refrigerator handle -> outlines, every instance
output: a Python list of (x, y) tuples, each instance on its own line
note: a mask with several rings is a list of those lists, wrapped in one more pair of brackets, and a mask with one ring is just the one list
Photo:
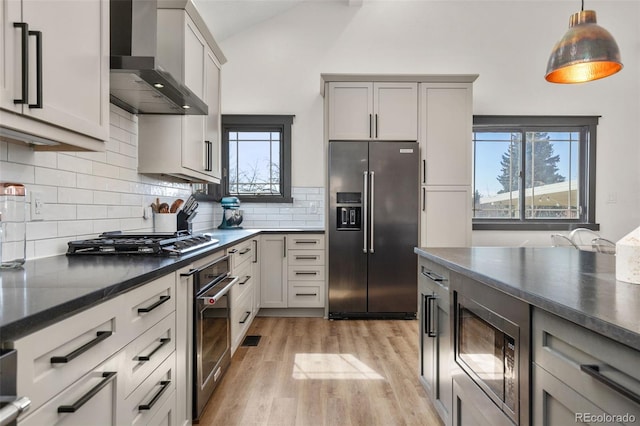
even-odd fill
[(363, 175), (363, 229), (363, 253), (367, 253), (367, 219), (368, 215), (367, 211), (368, 201), (367, 195), (368, 191), (368, 177), (367, 179), (368, 172), (364, 170)]
[(374, 209), (375, 211), (374, 202), (374, 175), (375, 175), (374, 171), (370, 171), (370, 195), (371, 201), (370, 206), (371, 210), (370, 223), (370, 245), (369, 252), (374, 254)]

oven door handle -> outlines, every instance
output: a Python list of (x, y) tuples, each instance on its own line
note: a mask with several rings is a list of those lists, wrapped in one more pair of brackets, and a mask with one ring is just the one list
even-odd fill
[(221, 290), (212, 295), (205, 293), (200, 296), (196, 297), (196, 300), (201, 301), (207, 306), (214, 305), (221, 298), (227, 294), (231, 287), (239, 281), (239, 277), (232, 276), (228, 276), (228, 277), (224, 279), (229, 281)]

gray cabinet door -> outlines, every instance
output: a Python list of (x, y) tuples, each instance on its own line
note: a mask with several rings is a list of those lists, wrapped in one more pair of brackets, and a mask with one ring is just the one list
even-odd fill
[[(465, 373), (461, 372), (453, 377), (453, 399), (452, 424), (458, 426), (513, 426), (514, 424), (505, 413), (502, 412), (486, 395)], [(557, 423), (558, 426), (563, 423)]]
[(452, 401), (452, 386), (451, 371), (453, 359), (453, 353), (451, 347), (451, 331), (449, 311), (449, 293), (446, 285), (448, 278), (432, 270), (433, 265), (421, 258), (418, 283), (419, 289), (420, 349), (420, 374), (421, 382), (429, 395), (444, 423), (448, 425), (450, 421)]

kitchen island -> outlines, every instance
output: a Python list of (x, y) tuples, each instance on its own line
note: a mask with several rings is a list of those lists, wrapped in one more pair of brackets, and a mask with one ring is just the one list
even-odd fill
[[(479, 424), (541, 425), (570, 424), (595, 416), (609, 424), (632, 424), (640, 419), (640, 333), (640, 286), (615, 280), (615, 256), (566, 248), (524, 248), (475, 247), (471, 248), (415, 248), (419, 258), (419, 285), (421, 300), (421, 347), (421, 381), (434, 402), (445, 424), (455, 424), (472, 414)], [(459, 329), (461, 321), (467, 321), (465, 305), (479, 307), (478, 301), (499, 314), (485, 318), (483, 329), (515, 337), (515, 376), (506, 372), (507, 356), (503, 360), (493, 353), (486, 354), (505, 364), (505, 371), (497, 370), (493, 377), (504, 381), (504, 394), (495, 394), (483, 383), (484, 377), (463, 361), (465, 348), (461, 335), (475, 343), (483, 342), (481, 337), (465, 334)], [(501, 314), (510, 310), (524, 313), (518, 321), (506, 320), (512, 323), (511, 332), (504, 328), (491, 328), (507, 318)], [(515, 386), (520, 386), (520, 397), (510, 410), (507, 404), (515, 394), (506, 392), (515, 377)], [(473, 358), (484, 354), (476, 345)]]

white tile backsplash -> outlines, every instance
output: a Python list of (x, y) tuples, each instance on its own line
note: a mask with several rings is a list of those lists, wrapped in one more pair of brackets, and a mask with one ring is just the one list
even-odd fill
[[(292, 187), (293, 203), (242, 203), (240, 208), (243, 212), (243, 218), (242, 227), (247, 228), (267, 228), (271, 229), (286, 228), (309, 228), (320, 229), (324, 228), (324, 187)], [(219, 203), (212, 203), (214, 207), (214, 219), (216, 226), (220, 224), (222, 219), (222, 209)]]
[[(138, 117), (111, 105), (111, 134), (103, 152), (41, 152), (24, 145), (0, 142), (0, 180), (25, 183), (28, 193), (35, 191), (40, 193), (45, 204), (41, 220), (29, 222), (27, 226), (27, 259), (58, 255), (67, 252), (67, 241), (94, 237), (103, 232), (116, 230), (148, 232), (153, 231), (152, 218), (143, 219), (144, 209), (158, 198), (170, 204), (177, 198), (187, 199), (192, 191), (190, 184), (169, 182), (137, 173)], [(293, 203), (243, 203), (244, 219), (242, 224), (243, 228), (324, 228), (324, 187), (292, 187)], [(195, 232), (216, 228), (221, 223), (222, 209), (219, 203), (201, 201), (192, 227)]]

